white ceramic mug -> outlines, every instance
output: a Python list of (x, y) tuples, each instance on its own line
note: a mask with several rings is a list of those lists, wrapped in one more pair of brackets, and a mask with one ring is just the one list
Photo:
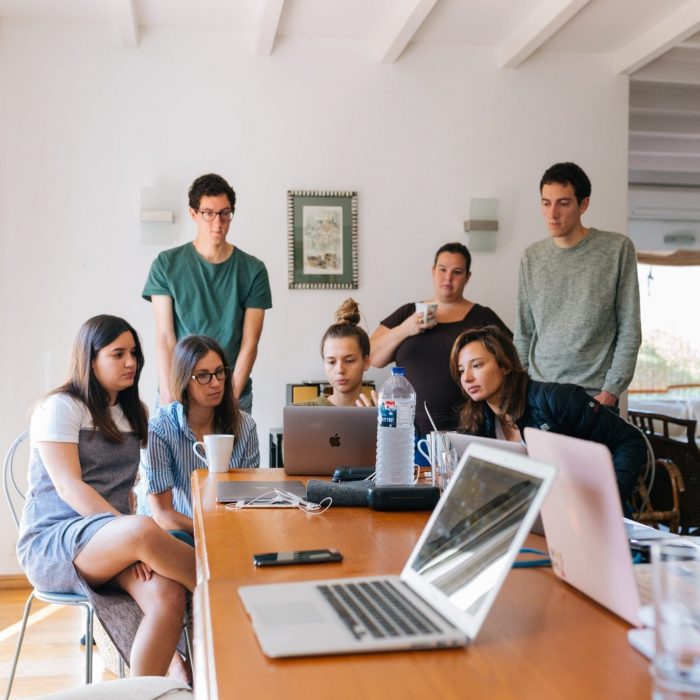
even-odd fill
[(428, 462), (433, 468), (439, 465), (441, 453), (453, 447), (445, 431), (431, 431), (428, 435), (417, 442), (416, 447), (419, 452)]
[[(234, 435), (218, 434), (213, 435), (203, 435), (203, 442), (198, 441), (193, 444), (193, 451), (207, 466), (211, 472), (228, 472), (234, 441)], [(198, 449), (199, 446), (203, 447), (205, 454), (200, 453)]]
[(438, 303), (420, 302), (416, 302), (415, 305), (417, 313), (423, 313), (423, 323), (428, 323), (429, 319), (429, 313), (432, 313), (434, 318), (438, 308)]

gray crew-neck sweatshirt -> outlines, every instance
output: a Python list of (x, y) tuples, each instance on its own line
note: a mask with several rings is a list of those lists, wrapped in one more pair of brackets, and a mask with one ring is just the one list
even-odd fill
[(522, 362), (534, 380), (578, 384), (592, 394), (605, 390), (619, 397), (632, 380), (641, 339), (641, 330), (636, 256), (633, 244), (626, 235), (590, 228), (585, 238), (572, 248), (560, 248), (549, 238), (528, 246), (521, 259), (515, 335), (514, 341)]

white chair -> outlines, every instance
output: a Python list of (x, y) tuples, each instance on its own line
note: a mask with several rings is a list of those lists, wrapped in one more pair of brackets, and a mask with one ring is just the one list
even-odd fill
[(33, 700), (123, 700), (127, 698), (131, 700), (162, 700), (167, 697), (167, 700), (189, 700), (193, 699), (193, 693), (187, 684), (174, 679), (162, 677), (139, 677), (103, 682), (91, 685), (41, 696)]
[[(84, 607), (86, 614), (85, 637), (85, 680), (86, 684), (92, 684), (93, 630), (93, 608), (88, 598), (81, 594), (56, 593), (43, 591), (34, 588), (26, 601), (21, 627), (9, 676), (5, 696), (5, 700), (9, 698), (26, 627), (32, 604), (35, 599), (51, 604)], [(14, 500), (18, 498), (23, 501), (25, 497), (24, 493), (16, 481), (13, 469), (13, 462), (17, 449), (28, 438), (29, 434), (26, 430), (14, 440), (6, 454), (3, 465), (3, 490), (10, 513), (18, 532), (19, 528), (18, 509)]]

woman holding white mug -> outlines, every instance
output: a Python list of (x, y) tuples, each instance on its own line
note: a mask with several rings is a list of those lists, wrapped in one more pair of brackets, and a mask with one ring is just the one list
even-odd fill
[[(137, 488), (139, 513), (150, 514), (163, 529), (193, 534), (190, 478), (193, 471), (203, 467), (203, 463), (193, 450), (194, 444), (211, 435), (235, 435), (228, 468), (260, 467), (259, 447), (255, 423), (253, 417), (237, 408), (224, 351), (215, 340), (205, 336), (190, 335), (180, 340), (174, 350), (171, 380), (171, 391), (178, 400), (162, 407), (149, 423), (147, 448), (142, 451), (140, 467), (140, 482)], [(184, 540), (193, 543), (192, 539), (185, 536)]]

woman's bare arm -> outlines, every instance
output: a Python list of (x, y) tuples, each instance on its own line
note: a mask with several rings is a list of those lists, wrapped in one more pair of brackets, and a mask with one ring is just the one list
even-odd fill
[(412, 336), (416, 335), (436, 326), (437, 322), (431, 313), (427, 322), (423, 322), (423, 312), (418, 312), (406, 318), (401, 324), (391, 329), (380, 324), (370, 338), (370, 361), (372, 366), (380, 368), (385, 366), (394, 361), (396, 350), (403, 341)]
[(148, 501), (153, 518), (164, 530), (179, 530), (193, 533), (193, 520), (187, 516), (175, 510), (173, 506), (172, 489), (157, 494), (153, 493), (148, 494)]

